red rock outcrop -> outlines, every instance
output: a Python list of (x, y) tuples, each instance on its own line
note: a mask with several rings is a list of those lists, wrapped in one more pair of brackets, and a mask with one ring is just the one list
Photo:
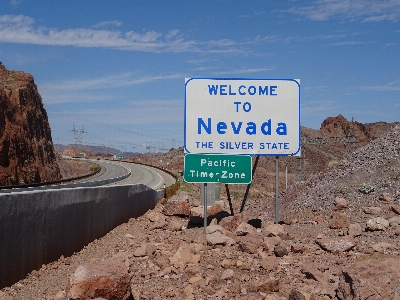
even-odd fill
[(377, 138), (395, 126), (398, 122), (393, 123), (379, 122), (371, 123), (367, 123), (363, 124), (356, 121), (353, 122), (348, 120), (340, 114), (335, 117), (329, 117), (324, 120), (321, 125), (320, 131), (323, 136), (350, 136), (354, 135), (357, 143), (357, 148), (363, 146), (367, 144), (371, 141)]
[(0, 63), (0, 186), (24, 184), (58, 180), (61, 176), (56, 154), (52, 143), (51, 132), (46, 111), (43, 106), (42, 100), (32, 75), (19, 71), (9, 71)]

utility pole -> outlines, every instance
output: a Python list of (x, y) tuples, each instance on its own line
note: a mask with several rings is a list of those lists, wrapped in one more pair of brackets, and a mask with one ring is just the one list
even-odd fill
[(300, 177), (302, 182), (306, 181), (305, 180), (305, 155), (304, 151), (301, 152), (300, 163)]
[(356, 140), (355, 130), (354, 121), (354, 117), (352, 117), (351, 135), (350, 138), (351, 151), (352, 153), (356, 150), (357, 138)]

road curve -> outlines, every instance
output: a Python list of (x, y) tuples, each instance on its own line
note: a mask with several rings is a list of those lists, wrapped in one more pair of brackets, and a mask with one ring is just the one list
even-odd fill
[(156, 168), (148, 166), (137, 164), (124, 162), (120, 162), (121, 165), (131, 170), (132, 173), (131, 176), (124, 180), (115, 184), (123, 185), (121, 184), (135, 184), (140, 183), (145, 185), (155, 190), (163, 188), (165, 183), (165, 186), (169, 186), (175, 183), (175, 179), (170, 175)]
[(113, 178), (122, 176), (126, 174), (131, 170), (131, 176), (121, 181), (113, 183), (109, 185), (137, 184), (139, 183), (145, 185), (155, 190), (164, 188), (164, 183), (166, 187), (171, 185), (175, 183), (175, 179), (171, 175), (156, 168), (149, 166), (119, 161), (95, 160), (89, 160), (100, 165), (102, 169), (99, 173), (92, 177), (83, 181), (94, 181)]
[(97, 164), (101, 166), (101, 171), (95, 175), (86, 179), (82, 180), (86, 182), (89, 181), (97, 181), (107, 179), (115, 178), (123, 176), (129, 173), (130, 169), (120, 164), (120, 162), (113, 161), (97, 160), (88, 160), (90, 161)]
[[(89, 161), (97, 164), (101, 166), (101, 170), (96, 174), (88, 178), (83, 179), (70, 183), (58, 185), (50, 185), (25, 188), (20, 188), (5, 190), (1, 190), (0, 194), (7, 193), (12, 193), (30, 191), (52, 189), (61, 189), (67, 187), (93, 186), (108, 185), (139, 184), (143, 184), (155, 190), (158, 190), (175, 183), (175, 179), (171, 175), (153, 167), (118, 161), (97, 160), (85, 159), (85, 161)], [(129, 178), (126, 176), (130, 174)]]

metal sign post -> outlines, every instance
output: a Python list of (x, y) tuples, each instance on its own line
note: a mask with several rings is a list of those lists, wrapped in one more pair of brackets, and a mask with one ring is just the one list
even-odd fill
[(278, 200), (279, 188), (279, 158), (280, 157), (276, 156), (276, 161), (275, 165), (276, 169), (275, 192), (275, 224), (278, 224), (279, 222), (279, 204)]
[(204, 208), (204, 233), (206, 233), (207, 221), (207, 183), (204, 183), (204, 194), (203, 198)]

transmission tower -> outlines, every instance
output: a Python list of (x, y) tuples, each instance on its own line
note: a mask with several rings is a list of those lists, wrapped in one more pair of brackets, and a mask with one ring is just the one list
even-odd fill
[(146, 145), (147, 154), (148, 153), (150, 153), (151, 147), (150, 145)]
[(82, 144), (83, 134), (86, 133), (84, 129), (84, 127), (83, 125), (81, 130), (77, 130), (75, 127), (75, 125), (73, 122), (73, 129), (70, 131), (73, 133), (75, 141), (75, 144), (78, 145), (78, 150), (80, 150), (82, 146)]

